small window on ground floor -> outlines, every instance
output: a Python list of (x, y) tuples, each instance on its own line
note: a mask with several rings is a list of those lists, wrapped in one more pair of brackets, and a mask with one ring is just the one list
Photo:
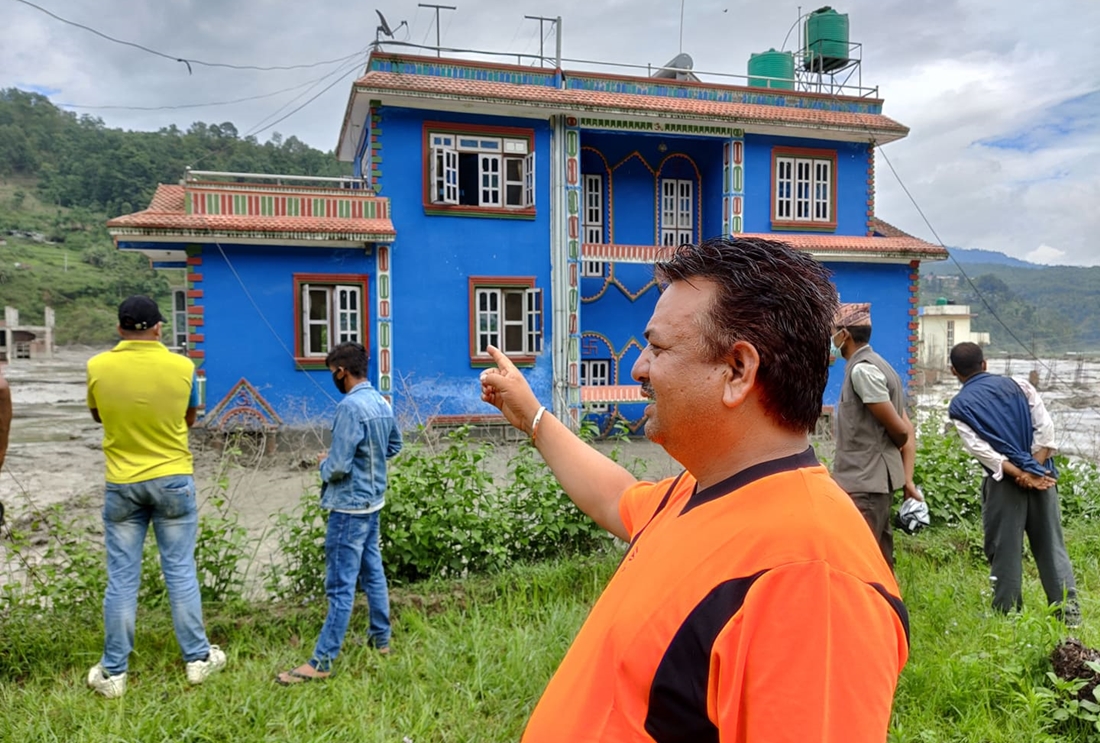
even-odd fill
[[(607, 386), (611, 384), (611, 361), (607, 359), (585, 359), (580, 362), (580, 386)], [(587, 412), (598, 413), (606, 413), (610, 406), (606, 403), (591, 403), (586, 406)]]
[(366, 310), (367, 276), (346, 274), (296, 274), (294, 278), (296, 313), (296, 341), (295, 356), (301, 362), (308, 362), (310, 366), (323, 366), (324, 359), (333, 348), (342, 342), (357, 342), (367, 346), (367, 314)]
[(534, 277), (470, 277), (470, 319), (471, 361), (475, 363), (489, 363), (487, 348), (491, 345), (501, 350), (517, 364), (533, 364), (537, 355), (542, 352), (542, 289), (535, 287)]

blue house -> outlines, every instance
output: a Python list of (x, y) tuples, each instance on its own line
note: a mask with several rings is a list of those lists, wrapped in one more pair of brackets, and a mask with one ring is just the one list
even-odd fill
[[(716, 84), (687, 79), (602, 74), (375, 52), (351, 91), (336, 151), (354, 166), (354, 178), (333, 181), (189, 172), (180, 185), (161, 185), (149, 208), (107, 223), (119, 249), (144, 251), (159, 266), (187, 266), (187, 283), (175, 308), (187, 330), (175, 339), (197, 363), (204, 381), (205, 425), (213, 428), (302, 425), (329, 418), (334, 395), (322, 358), (336, 342), (358, 339), (370, 349), (370, 380), (391, 399), (404, 424), (500, 421), (479, 398), (478, 373), (487, 363), (486, 345), (501, 347), (526, 373), (538, 397), (572, 425), (590, 415), (606, 434), (618, 420), (637, 431), (644, 406), (630, 372), (644, 344), (641, 333), (659, 295), (650, 267), (661, 248), (722, 234), (782, 239), (828, 265), (844, 302), (871, 302), (876, 350), (905, 375), (915, 364), (919, 262), (946, 258), (946, 251), (881, 223), (874, 211), (874, 147), (907, 136), (907, 128), (882, 114), (882, 101), (863, 92), (844, 95)], [(842, 369), (836, 369), (826, 393), (826, 406), (838, 397)]]

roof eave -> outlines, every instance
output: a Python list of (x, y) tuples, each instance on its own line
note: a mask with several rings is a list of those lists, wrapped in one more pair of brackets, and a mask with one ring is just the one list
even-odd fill
[(150, 242), (168, 242), (186, 240), (205, 242), (216, 242), (221, 241), (239, 243), (275, 241), (310, 244), (323, 243), (335, 244), (392, 243), (396, 236), (395, 232), (366, 232), (360, 233), (275, 231), (261, 230), (225, 230), (112, 226), (108, 225), (108, 232), (117, 246), (121, 242), (138, 239)]
[[(369, 97), (382, 99), (392, 98), (402, 102), (423, 101), (452, 101), (457, 103), (478, 104), (512, 109), (523, 108), (546, 115), (587, 113), (610, 114), (648, 120), (656, 119), (713, 124), (717, 123), (744, 128), (748, 126), (764, 126), (773, 129), (827, 131), (845, 135), (842, 139), (849, 141), (863, 141), (872, 140), (881, 145), (902, 139), (909, 134), (909, 128), (902, 126), (886, 128), (786, 122), (766, 118), (709, 116), (616, 107), (590, 106), (573, 104), (566, 107), (556, 103), (533, 101), (520, 101), (477, 96), (469, 96), (373, 87), (356, 84), (355, 91)], [(412, 106), (419, 109), (427, 106)]]

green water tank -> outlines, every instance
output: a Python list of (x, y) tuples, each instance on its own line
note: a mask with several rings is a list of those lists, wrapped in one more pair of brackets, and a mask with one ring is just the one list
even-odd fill
[(845, 66), (849, 61), (849, 26), (848, 15), (839, 13), (830, 7), (826, 6), (810, 13), (805, 22), (806, 69), (818, 72), (829, 72)]
[[(784, 90), (794, 90), (794, 60), (792, 52), (783, 52), (777, 51), (773, 48), (766, 52), (751, 54), (748, 64), (749, 86)], [(771, 80), (763, 78), (782, 78), (779, 80)]]

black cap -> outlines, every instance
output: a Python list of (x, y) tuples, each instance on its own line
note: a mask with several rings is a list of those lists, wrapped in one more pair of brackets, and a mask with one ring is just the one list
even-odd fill
[(118, 310), (119, 324), (123, 329), (141, 331), (152, 328), (158, 323), (167, 322), (161, 314), (155, 301), (145, 296), (136, 295), (128, 298), (121, 303)]

